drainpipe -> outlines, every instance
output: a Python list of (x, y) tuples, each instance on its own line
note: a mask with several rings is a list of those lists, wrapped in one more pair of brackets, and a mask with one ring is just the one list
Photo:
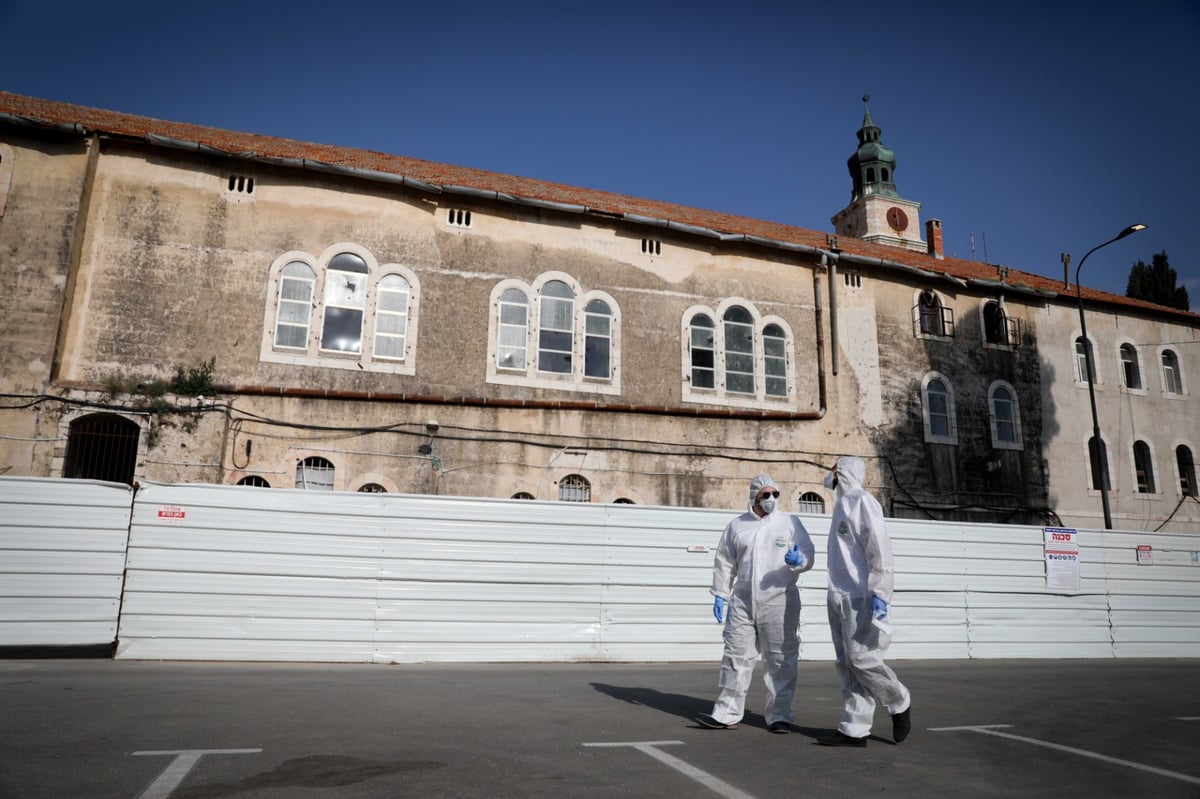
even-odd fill
[(833, 375), (838, 375), (838, 357), (839, 347), (837, 301), (837, 265), (838, 255), (821, 251), (821, 266), (828, 268), (829, 299), (830, 309), (830, 327), (831, 371)]

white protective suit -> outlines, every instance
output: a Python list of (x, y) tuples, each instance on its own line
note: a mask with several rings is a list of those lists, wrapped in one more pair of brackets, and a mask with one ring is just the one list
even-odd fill
[(837, 486), (827, 550), (828, 592), (828, 614), (844, 705), (839, 731), (852, 739), (869, 736), (877, 700), (893, 715), (905, 711), (910, 706), (910, 693), (883, 659), (892, 638), (872, 625), (872, 595), (891, 603), (894, 580), (893, 553), (879, 502), (862, 487), (866, 466), (860, 457), (847, 456), (837, 460)]
[[(758, 496), (763, 487), (777, 487), (770, 477), (762, 474), (751, 481), (749, 510), (732, 520), (725, 529), (715, 553), (711, 593), (728, 599), (723, 638), (724, 648), (718, 683), (719, 692), (711, 716), (721, 724), (734, 725), (741, 720), (755, 664), (760, 654), (764, 662), (764, 681), (767, 693), (764, 714), (767, 724), (793, 721), (792, 702), (796, 684), (799, 646), (798, 629), (800, 610), (798, 575), (814, 566), (814, 544), (799, 519), (778, 509), (761, 518), (753, 511)], [(797, 545), (805, 560), (802, 566), (786, 566), (785, 555), (791, 547)]]

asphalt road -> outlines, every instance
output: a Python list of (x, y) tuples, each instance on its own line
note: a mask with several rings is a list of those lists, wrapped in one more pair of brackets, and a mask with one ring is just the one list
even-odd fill
[(735, 731), (701, 729), (693, 717), (712, 708), (718, 664), (537, 664), (384, 666), (308, 664), (184, 663), (89, 660), (0, 660), (0, 798), (168, 799), (352, 797), (769, 797), (784, 793), (814, 797), (1200, 797), (1200, 662), (1194, 660), (1088, 661), (892, 661), (913, 695), (913, 733), (903, 745), (892, 744), (890, 721), (880, 709), (873, 737), (865, 749), (832, 749), (815, 745), (815, 737), (835, 728), (841, 710), (833, 664), (803, 662), (796, 699), (797, 727), (791, 735), (768, 734), (761, 715), (762, 684), (756, 675), (746, 721)]

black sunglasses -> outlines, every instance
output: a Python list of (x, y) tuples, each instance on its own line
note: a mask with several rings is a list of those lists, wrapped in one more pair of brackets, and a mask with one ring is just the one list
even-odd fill
[(775, 491), (763, 493), (758, 496), (758, 499), (764, 499), (770, 497), (778, 498), (780, 496), (780, 492), (777, 490)]

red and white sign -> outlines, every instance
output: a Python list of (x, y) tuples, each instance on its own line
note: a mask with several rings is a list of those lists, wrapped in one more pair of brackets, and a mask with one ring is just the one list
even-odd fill
[(168, 521), (173, 522), (184, 521), (186, 517), (186, 510), (183, 506), (167, 505), (160, 505), (157, 512), (157, 516), (160, 521)]
[(1044, 555), (1045, 559), (1047, 588), (1054, 590), (1077, 591), (1080, 587), (1080, 574), (1079, 549), (1076, 529), (1046, 527), (1044, 531)]
[(1152, 545), (1137, 545), (1136, 549), (1137, 553), (1137, 563), (1140, 565), (1152, 565), (1153, 561)]

